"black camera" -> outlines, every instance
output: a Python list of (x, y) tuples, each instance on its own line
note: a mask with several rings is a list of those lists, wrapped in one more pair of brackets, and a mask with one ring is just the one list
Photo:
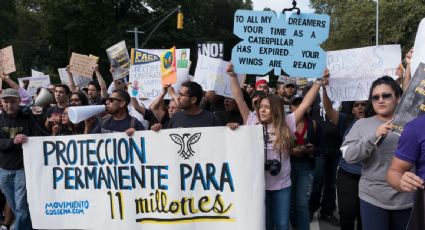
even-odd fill
[(281, 169), (281, 162), (275, 159), (271, 160), (266, 160), (265, 165), (265, 170), (270, 172), (271, 175), (274, 176), (278, 175)]

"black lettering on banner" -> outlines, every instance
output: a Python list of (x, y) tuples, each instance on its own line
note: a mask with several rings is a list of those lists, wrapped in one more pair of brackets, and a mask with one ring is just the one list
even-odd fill
[[(123, 220), (124, 218), (123, 201), (123, 197), (121, 192), (116, 192), (115, 195), (117, 197), (118, 205), (118, 209), (120, 216), (120, 220)], [(108, 191), (107, 194), (108, 195), (110, 199), (110, 203), (111, 219), (115, 219), (115, 210), (113, 193), (110, 191)]]

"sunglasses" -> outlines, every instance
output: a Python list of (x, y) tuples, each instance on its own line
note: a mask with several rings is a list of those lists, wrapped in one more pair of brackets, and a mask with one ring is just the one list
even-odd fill
[(113, 98), (111, 97), (107, 99), (108, 102), (113, 103), (115, 101), (124, 101), (122, 100), (117, 98)]
[(285, 85), (285, 88), (295, 88), (295, 85), (291, 84), (287, 84), (289, 85)]
[(383, 101), (384, 100), (388, 100), (392, 98), (393, 94), (389, 93), (384, 93), (381, 95), (374, 95), (371, 97), (373, 102), (375, 102), (379, 101), (382, 96)]
[[(365, 102), (361, 103), (354, 103), (353, 107), (360, 107), (358, 106), (366, 107), (367, 103), (363, 103)], [(379, 101), (379, 98), (378, 99)]]

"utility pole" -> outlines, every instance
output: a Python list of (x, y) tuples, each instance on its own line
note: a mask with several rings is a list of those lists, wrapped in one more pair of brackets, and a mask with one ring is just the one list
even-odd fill
[(138, 35), (140, 34), (144, 34), (144, 32), (142, 31), (138, 31), (138, 28), (136, 27), (134, 27), (134, 30), (128, 30), (125, 32), (130, 33), (134, 33), (134, 36), (135, 46), (134, 46), (137, 50), (138, 46)]
[(379, 0), (374, 0), (372, 1), (376, 2), (376, 46), (380, 45), (378, 44), (379, 42)]

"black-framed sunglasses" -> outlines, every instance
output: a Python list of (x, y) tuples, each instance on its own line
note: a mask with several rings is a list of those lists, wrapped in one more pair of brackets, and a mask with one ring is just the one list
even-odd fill
[(115, 101), (124, 101), (121, 99), (109, 97), (107, 100), (108, 102), (113, 103)]
[(370, 98), (372, 98), (372, 101), (376, 102), (380, 100), (381, 96), (383, 100), (388, 100), (392, 98), (393, 94), (389, 93), (384, 93), (380, 95), (374, 95)]

